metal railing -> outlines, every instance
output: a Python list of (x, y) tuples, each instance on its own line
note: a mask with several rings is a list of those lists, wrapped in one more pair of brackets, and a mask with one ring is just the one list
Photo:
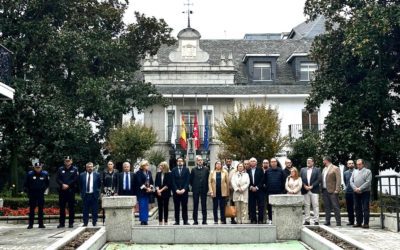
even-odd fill
[(303, 131), (321, 131), (325, 128), (325, 124), (290, 124), (289, 127), (289, 138), (292, 139), (296, 139), (302, 136)]
[(400, 231), (400, 193), (400, 186), (399, 188), (400, 180), (400, 175), (377, 175), (376, 177), (379, 182), (379, 189), (380, 191), (379, 200), (381, 215), (381, 227), (383, 230), (385, 226), (384, 223), (384, 212), (388, 212), (392, 213), (393, 211), (396, 215), (397, 223), (397, 232)]

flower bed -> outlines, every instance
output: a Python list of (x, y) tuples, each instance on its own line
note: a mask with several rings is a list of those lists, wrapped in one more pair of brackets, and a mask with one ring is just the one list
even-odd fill
[[(13, 209), (9, 207), (3, 207), (1, 208), (0, 209), (0, 216), (28, 216), (29, 214), (29, 208), (21, 208)], [(44, 215), (59, 215), (59, 208), (53, 207), (43, 208)], [(37, 214), (38, 210), (36, 207), (35, 213)]]

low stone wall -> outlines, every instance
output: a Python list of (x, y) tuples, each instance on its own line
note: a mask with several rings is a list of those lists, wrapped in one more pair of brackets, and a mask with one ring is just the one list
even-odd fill
[(393, 232), (398, 232), (397, 218), (397, 214), (395, 213), (384, 213), (383, 217), (384, 221), (384, 225), (385, 229), (386, 229)]
[(134, 226), (132, 232), (132, 242), (138, 244), (230, 244), (241, 243), (239, 244), (271, 243), (276, 242), (276, 226), (266, 225), (249, 225), (224, 225), (190, 226)]

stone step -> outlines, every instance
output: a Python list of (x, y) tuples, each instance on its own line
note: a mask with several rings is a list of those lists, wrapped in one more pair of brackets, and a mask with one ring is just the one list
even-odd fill
[(227, 225), (208, 225), (194, 226), (190, 225), (182, 226), (184, 225), (176, 226), (172, 225), (156, 226), (151, 225), (147, 226), (134, 226), (132, 229), (132, 242), (138, 244), (233, 244), (237, 243), (244, 244), (250, 243), (254, 244), (259, 243), (271, 243), (276, 242), (276, 226), (272, 225), (253, 225), (249, 224), (235, 225), (225, 224)]

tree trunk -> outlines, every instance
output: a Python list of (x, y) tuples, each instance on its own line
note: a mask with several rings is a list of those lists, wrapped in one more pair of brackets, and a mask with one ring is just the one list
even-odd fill
[(18, 159), (18, 155), (14, 149), (11, 153), (11, 160), (10, 164), (11, 170), (11, 185), (15, 185), (15, 186), (12, 191), (12, 196), (15, 196), (20, 187), (19, 184), (19, 168)]

